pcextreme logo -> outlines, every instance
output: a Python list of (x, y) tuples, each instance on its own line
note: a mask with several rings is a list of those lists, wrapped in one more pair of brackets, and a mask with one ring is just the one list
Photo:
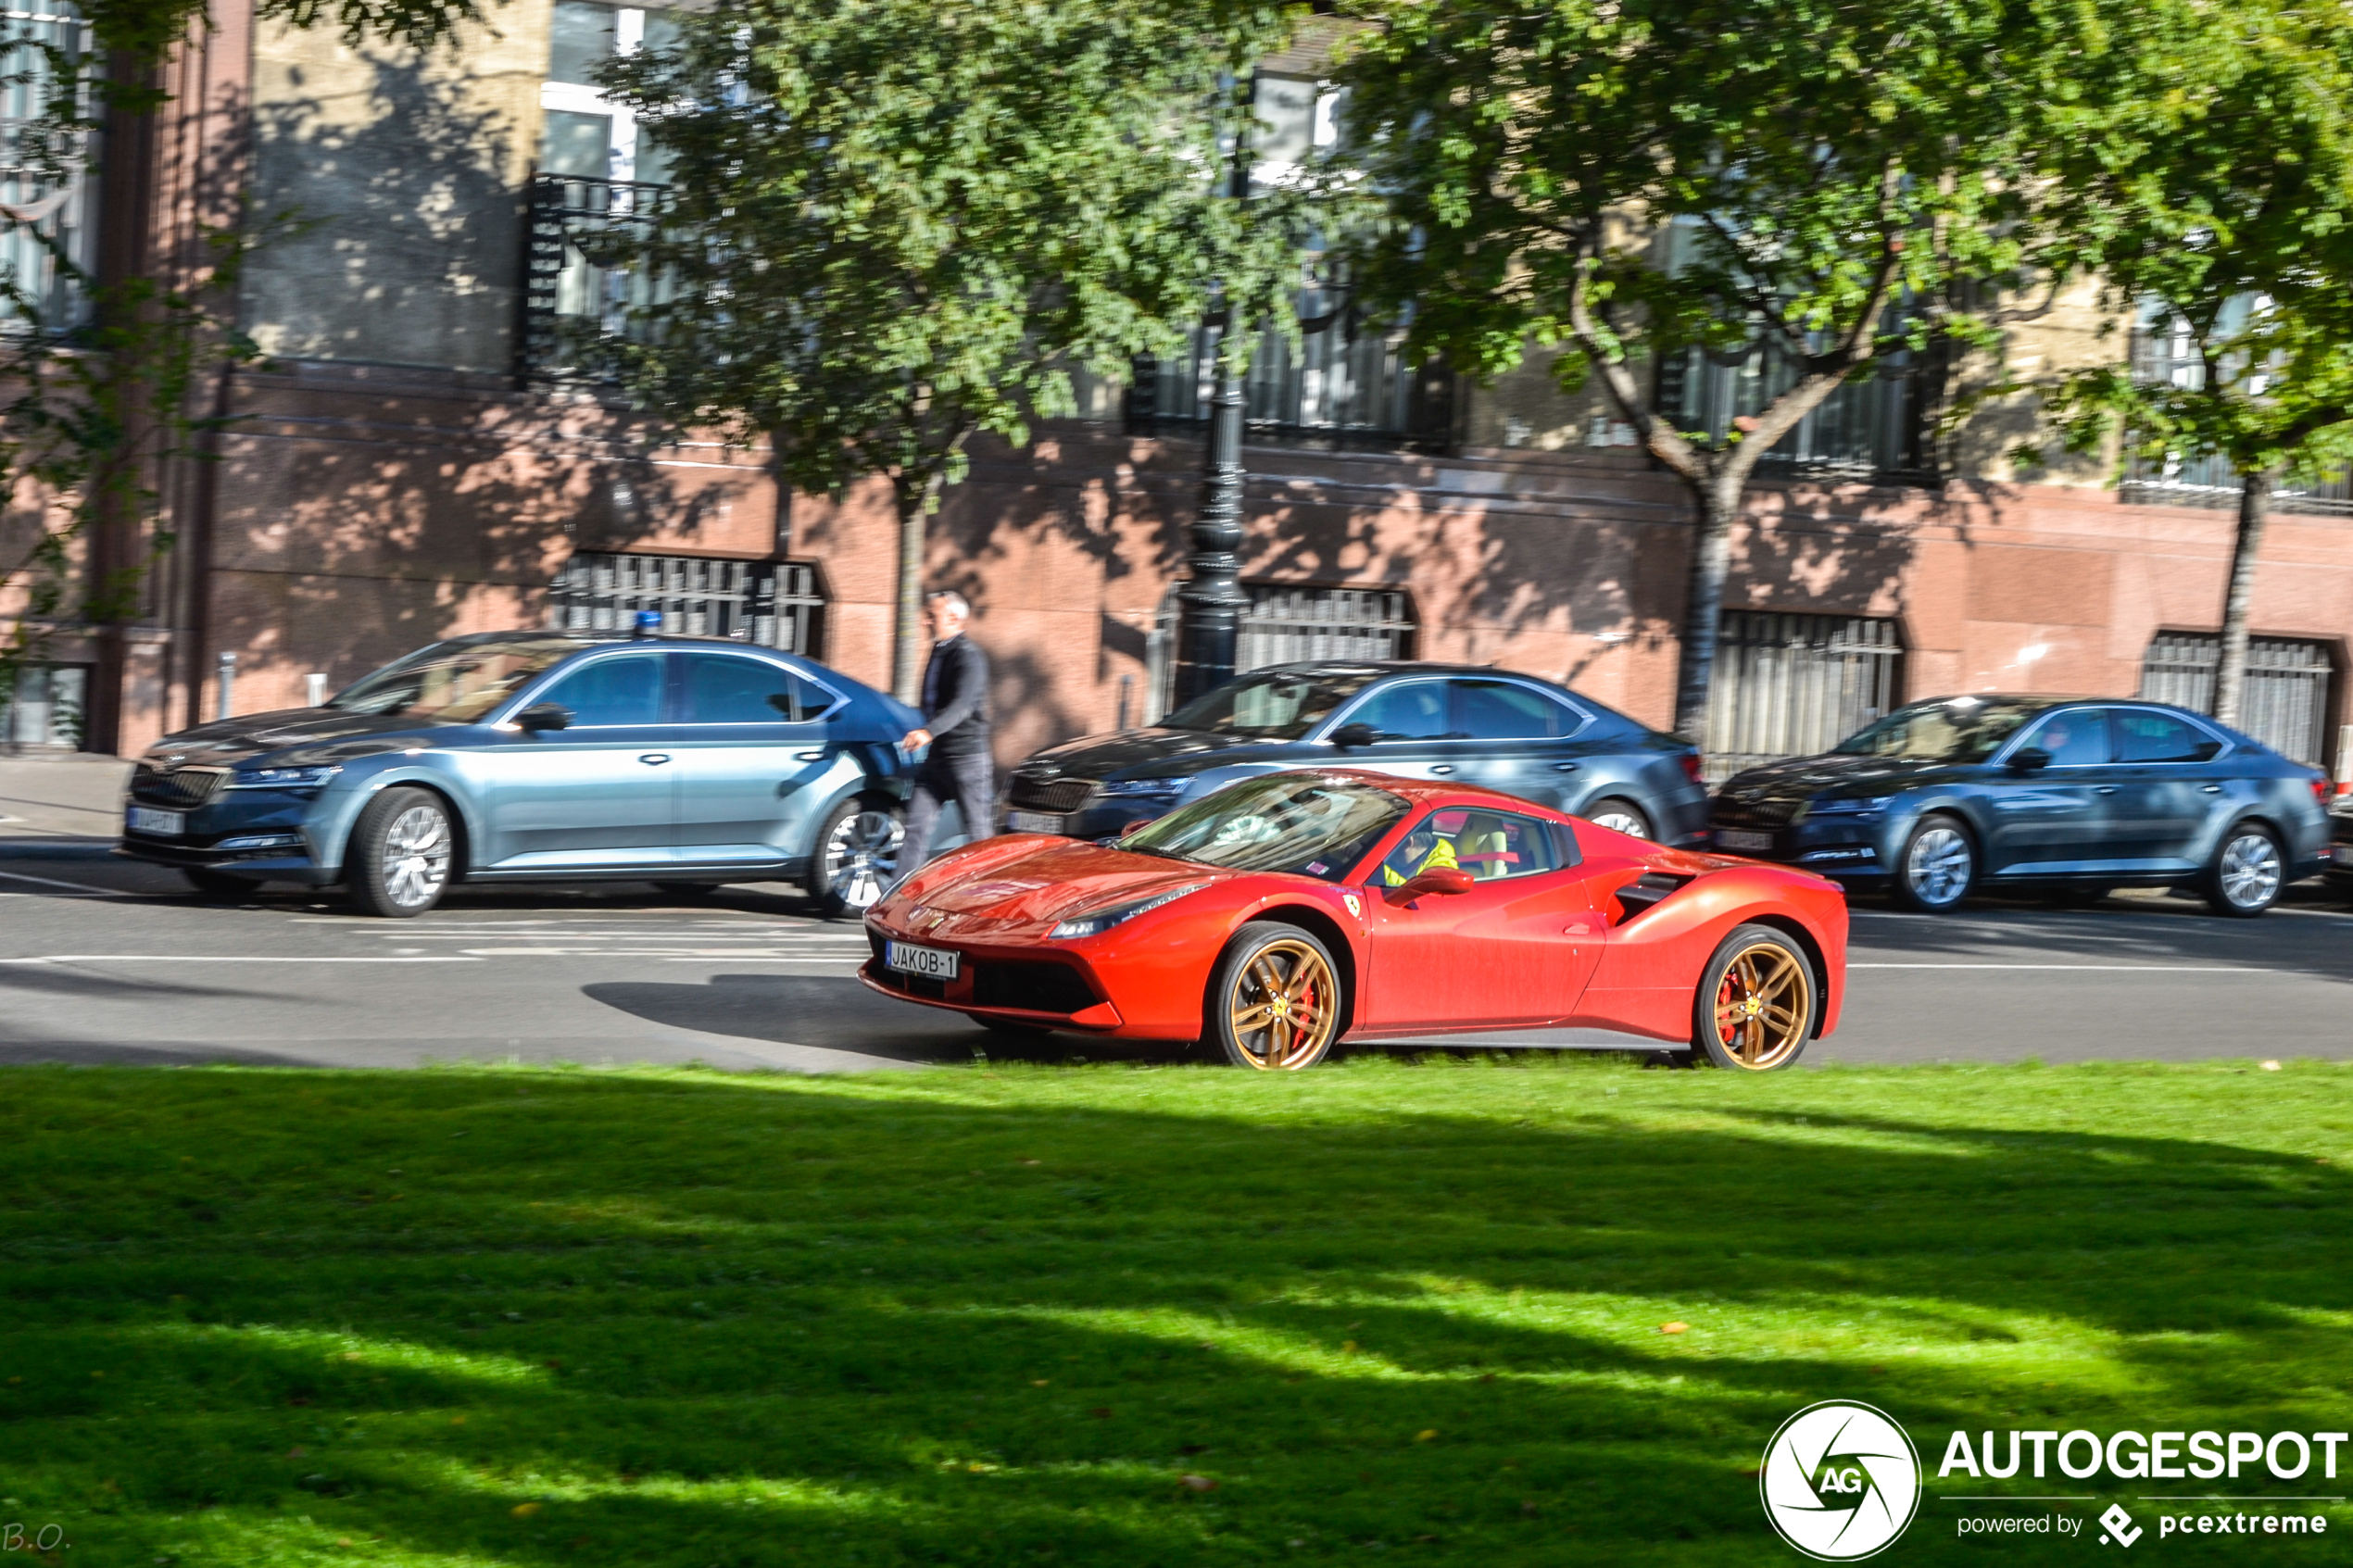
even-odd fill
[(1920, 1499), (1921, 1462), (1906, 1431), (1883, 1411), (1856, 1402), (1825, 1401), (1802, 1410), (1784, 1423), (1769, 1441), (1759, 1473), (1760, 1496), (1769, 1522), (1793, 1548), (1821, 1562), (1849, 1562), (1869, 1557), (1894, 1542), (1911, 1523)]

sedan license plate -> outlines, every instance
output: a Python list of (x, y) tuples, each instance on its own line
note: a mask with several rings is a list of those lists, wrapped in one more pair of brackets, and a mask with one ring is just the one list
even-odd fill
[(957, 978), (960, 955), (956, 951), (920, 947), (896, 942), (886, 944), (886, 962), (888, 967), (912, 974), (945, 981)]
[(1020, 833), (1035, 833), (1059, 835), (1063, 833), (1065, 818), (1062, 815), (1034, 812), (1016, 809), (1008, 812), (1008, 824), (1010, 831)]
[(1716, 847), (1724, 850), (1741, 852), (1765, 851), (1773, 848), (1774, 835), (1768, 833), (1735, 830), (1718, 830), (1715, 835)]
[(130, 831), (161, 836), (178, 836), (185, 832), (185, 813), (133, 806), (128, 809), (128, 827)]

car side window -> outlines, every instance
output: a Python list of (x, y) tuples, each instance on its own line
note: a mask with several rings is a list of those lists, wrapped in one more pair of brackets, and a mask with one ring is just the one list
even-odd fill
[(1378, 689), (1346, 715), (1345, 722), (1364, 722), (1372, 728), (1381, 741), (1450, 739), (1446, 683), (1436, 681), (1416, 681)]
[(2208, 760), (2220, 753), (2223, 745), (2196, 727), (2172, 716), (2151, 710), (2121, 709), (2110, 710), (2115, 731), (2117, 760), (2127, 763), (2188, 762)]
[(2108, 731), (2105, 710), (2077, 709), (2050, 714), (2036, 723), (2020, 743), (2018, 750), (2039, 749), (2049, 755), (2053, 768), (2105, 764), (2110, 760)]
[(572, 711), (571, 729), (657, 724), (661, 721), (663, 685), (662, 655), (652, 651), (603, 657), (564, 674), (541, 699), (558, 704)]
[(1566, 863), (1551, 823), (1513, 813), (1476, 808), (1446, 808), (1432, 812), (1418, 821), (1381, 864), (1372, 879), (1376, 886), (1399, 886), (1426, 870), (1451, 868), (1464, 870), (1479, 882), (1529, 876), (1561, 869)]
[(824, 691), (792, 671), (763, 660), (724, 654), (691, 653), (685, 655), (685, 723), (736, 725), (803, 721), (824, 712), (832, 701)]
[(1491, 680), (1466, 679), (1450, 681), (1453, 699), (1453, 731), (1473, 740), (1555, 738), (1572, 734), (1579, 727), (1579, 717), (1557, 701), (1517, 683)]

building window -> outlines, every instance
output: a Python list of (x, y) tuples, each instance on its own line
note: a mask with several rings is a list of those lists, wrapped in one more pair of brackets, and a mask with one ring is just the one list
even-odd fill
[(597, 68), (617, 56), (676, 42), (676, 20), (669, 10), (593, 4), (584, 0), (557, 0), (552, 15), (549, 67), (541, 90), (544, 128), (539, 170), (544, 173), (623, 182), (660, 182), (664, 177), (661, 153), (648, 142), (641, 142), (634, 116), (628, 106), (609, 100), (593, 80)]
[[(2315, 766), (2325, 766), (2334, 665), (2328, 644), (2311, 641), (2250, 638), (2239, 729), (2286, 758)], [(2154, 636), (2145, 657), (2138, 696), (2205, 713), (2211, 713), (2221, 649), (2220, 634), (2165, 632)]]
[[(1409, 595), (1400, 590), (1310, 587), (1287, 584), (1242, 584), (1250, 602), (1242, 613), (1236, 648), (1236, 674), (1275, 664), (1327, 660), (1407, 659), (1413, 658), (1416, 630)], [(1146, 651), (1152, 716), (1164, 715), (1174, 705), (1176, 650), (1183, 609), (1175, 584), (1164, 594)]]
[(57, 253), (86, 273), (95, 267), (96, 173), (86, 131), (64, 146), (55, 144), (44, 113), (58, 84), (59, 66), (76, 71), (91, 43), (91, 31), (75, 6), (59, 5), (0, 8), (0, 202), (16, 220), (0, 234), (0, 265), (32, 303), (42, 327), (59, 332), (82, 323), (87, 301)]
[(89, 672), (87, 667), (69, 665), (31, 665), (19, 667), (11, 689), (0, 690), (0, 739), (7, 749), (80, 749), (83, 740)]
[[(2240, 476), (2229, 460), (2218, 455), (2191, 456), (2169, 451), (2161, 457), (2131, 456), (2120, 489), (2120, 498), (2136, 504), (2235, 508), (2242, 491)], [(2157, 307), (2145, 306), (2135, 323), (2131, 348), (2132, 374), (2144, 383), (2196, 389), (2205, 383), (2205, 367), (2187, 322)], [(2341, 470), (2318, 479), (2284, 482), (2273, 487), (2270, 504), (2273, 510), (2337, 514), (2353, 511), (2353, 477)], [(2217, 332), (2225, 337), (2244, 330), (2252, 299), (2244, 295), (2227, 303)]]
[(550, 592), (548, 624), (553, 630), (622, 633), (633, 629), (637, 611), (660, 611), (664, 633), (726, 637), (816, 658), (821, 656), (824, 601), (812, 565), (638, 554), (585, 552), (573, 556), (559, 575)]
[(1897, 623), (1891, 620), (1757, 611), (1730, 611), (1721, 620), (1710, 700), (1704, 761), (1711, 784), (1774, 758), (1821, 753), (1888, 711), (1900, 701), (1903, 648)]

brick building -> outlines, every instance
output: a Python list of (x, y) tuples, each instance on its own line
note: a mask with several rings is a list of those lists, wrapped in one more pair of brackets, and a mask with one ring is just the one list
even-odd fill
[[(248, 179), (257, 210), (298, 212), (307, 226), (256, 257), (235, 307), (271, 361), (222, 377), (218, 405), (238, 416), (213, 462), (165, 476), (174, 546), (135, 625), (58, 628), (53, 669), (25, 677), (0, 740), (128, 751), (218, 708), (221, 655), (234, 655), (233, 709), (292, 706), (438, 635), (520, 624), (614, 624), (631, 609), (661, 608), (677, 629), (725, 631), (805, 650), (875, 684), (887, 679), (895, 522), (880, 485), (838, 504), (778, 492), (761, 454), (704, 445), (648, 449), (616, 403), (563, 375), (566, 342), (609, 324), (634, 282), (595, 271), (568, 242), (660, 198), (659, 161), (585, 78), (598, 57), (661, 32), (662, 10), (560, 0), (511, 0), (453, 50), (430, 56), (253, 24), (236, 0), (218, 0), (213, 26), (175, 68), (173, 107), (140, 138), (120, 137), (86, 199), (96, 243), (169, 260), (215, 192)], [(1915, 696), (1987, 689), (2159, 695), (2197, 704), (2209, 685), (2230, 532), (2229, 477), (2176, 470), (2113, 487), (2100, 464), (2059, 464), (2023, 483), (2001, 456), (2031, 432), (2031, 409), (2001, 403), (1941, 436), (1932, 416), (1951, 385), (1922, 377), (1849, 386), (1799, 431), (1756, 486), (1736, 548), (1708, 752), (1714, 764), (1822, 746), (1874, 712)], [(1416, 365), (1340, 315), (1298, 361), (1265, 356), (1252, 383), (1245, 662), (1330, 651), (1492, 662), (1565, 680), (1655, 724), (1669, 717), (1688, 533), (1686, 498), (1592, 400), (1562, 395), (1541, 359), (1486, 387)], [(932, 575), (966, 592), (996, 663), (1002, 762), (1058, 737), (1153, 717), (1163, 701), (1201, 443), (1198, 364), (1141, 365), (1128, 386), (1087, 386), (1087, 417), (1046, 428), (1027, 449), (983, 449), (934, 531)], [(2353, 614), (2353, 514), (2320, 494), (2283, 498), (2256, 587), (2251, 725), (2285, 750), (2343, 770)], [(2082, 294), (2009, 344), (2012, 371), (2126, 352)], [(1754, 392), (1752, 367), (1698, 362), (1655, 368), (1660, 400), (1718, 429)], [(1328, 116), (1301, 56), (1264, 73), (1261, 111), (1278, 127), (1270, 157), (1327, 133)]]

